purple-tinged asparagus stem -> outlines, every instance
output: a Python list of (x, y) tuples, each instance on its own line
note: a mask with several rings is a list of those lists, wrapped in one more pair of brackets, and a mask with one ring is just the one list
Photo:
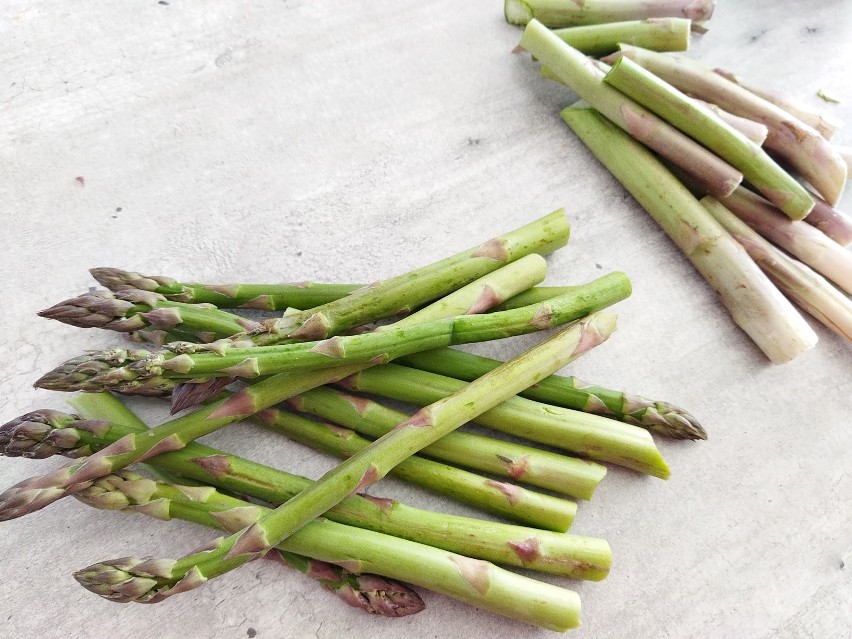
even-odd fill
[[(606, 340), (615, 327), (613, 315), (599, 313), (585, 319), (468, 385), (462, 390), (423, 409), (389, 433), (327, 473), (318, 481), (285, 504), (247, 524), (243, 529), (227, 537), (219, 537), (202, 550), (176, 560), (150, 559), (143, 562), (119, 560), (104, 563), (81, 572), (82, 583), (97, 585), (100, 574), (110, 574), (112, 565), (119, 562), (127, 587), (118, 601), (158, 602), (174, 594), (187, 591), (265, 554), (351, 494), (380, 480), (390, 469), (419, 450), (526, 387), (545, 377)], [(466, 564), (457, 566), (470, 587), (479, 593), (497, 592), (497, 585), (491, 581), (493, 572), (485, 566)], [(572, 622), (542, 622), (545, 627), (565, 628), (576, 624)], [(538, 615), (529, 610), (531, 623), (538, 623)]]
[(768, 129), (764, 124), (728, 112), (714, 104), (702, 100), (694, 99), (695, 103), (709, 110), (730, 126), (737, 130), (757, 145), (763, 145), (768, 135)]
[(691, 96), (711, 102), (730, 112), (765, 124), (769, 131), (764, 147), (778, 155), (799, 173), (831, 204), (836, 204), (842, 194), (846, 180), (846, 166), (837, 151), (814, 129), (777, 106), (734, 83), (727, 80), (700, 62), (678, 55), (666, 55), (623, 44), (620, 52), (605, 59), (611, 62), (617, 56), (626, 56), (669, 83)]
[(846, 247), (852, 244), (852, 217), (830, 205), (818, 196), (814, 196), (815, 204), (805, 221), (821, 231), (830, 238), (842, 246)]
[(552, 28), (596, 24), (669, 17), (684, 18), (697, 21), (705, 21), (711, 18), (715, 5), (715, 0), (504, 0), (504, 13), (506, 21), (513, 25), (523, 26), (535, 19)]
[(791, 258), (762, 237), (714, 198), (707, 196), (701, 200), (702, 205), (724, 226), (743, 247), (773, 282), (790, 298), (819, 321), (848, 340), (852, 341), (852, 302), (821, 276), (805, 265)]
[(852, 294), (852, 254), (813, 226), (801, 221), (794, 221), (789, 219), (758, 195), (740, 186), (732, 195), (722, 199), (723, 204), (762, 236), (784, 249), (818, 272), (834, 282), (848, 294)]
[(843, 122), (799, 100), (776, 91), (765, 89), (743, 80), (740, 76), (720, 68), (715, 68), (714, 72), (765, 100), (775, 105), (816, 130), (824, 139), (829, 140), (839, 128), (843, 126)]
[(713, 193), (722, 196), (730, 193), (744, 179), (741, 173), (684, 134), (614, 88), (605, 84), (600, 64), (591, 60), (567, 44), (536, 20), (531, 20), (524, 31), (520, 44), (543, 63), (556, 78), (597, 109), (612, 122), (639, 141), (693, 175)]
[(568, 108), (562, 111), (562, 117), (593, 153), (626, 188), (687, 256), (696, 268), (717, 292), (734, 320), (774, 363), (783, 363), (812, 348), (817, 342), (816, 334), (740, 246), (658, 159), (595, 111), (581, 108)]

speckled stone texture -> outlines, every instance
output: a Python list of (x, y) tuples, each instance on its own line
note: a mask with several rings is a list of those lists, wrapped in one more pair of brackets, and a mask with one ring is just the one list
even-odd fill
[[(548, 284), (575, 283), (614, 269), (626, 270), (634, 282), (634, 296), (619, 306), (620, 329), (607, 344), (570, 367), (579, 377), (683, 404), (700, 417), (712, 437), (708, 443), (660, 443), (674, 474), (668, 483), (612, 468), (592, 502), (581, 505), (574, 531), (608, 538), (614, 548), (614, 571), (602, 584), (562, 583), (581, 592), (584, 627), (572, 637), (619, 639), (848, 639), (852, 621), (852, 358), (852, 348), (817, 324), (820, 345), (791, 364), (774, 368), (734, 325), (690, 264), (560, 121), (559, 110), (574, 99), (567, 91), (540, 78), (527, 57), (509, 54), (520, 32), (504, 23), (499, 0), (333, 2), (316, 0), (71, 2), (6, 0), (0, 8), (0, 131), (0, 233), (4, 239), (0, 318), (6, 337), (0, 344), (0, 421), (38, 407), (62, 408), (63, 396), (29, 388), (38, 375), (82, 350), (120, 343), (120, 337), (37, 319), (34, 312), (94, 286), (85, 269), (103, 265), (207, 281), (372, 281), (427, 263), (564, 205), (574, 226), (570, 246), (551, 257)], [(201, 544), (212, 534), (189, 525), (94, 511), (68, 499), (24, 520), (1, 523), (0, 637), (83, 639), (117, 636), (222, 639), (451, 637), (500, 639), (554, 636), (423, 591), (427, 612), (400, 620), (377, 619), (347, 607), (306, 579), (271, 562), (255, 562), (202, 588), (156, 606), (113, 605), (79, 588), (69, 573), (97, 561), (131, 554), (175, 556)], [(770, 86), (789, 89), (814, 105), (818, 88), (844, 101), (824, 109), (851, 122), (852, 5), (848, 1), (722, 0), (707, 35), (695, 43), (694, 55)], [(334, 462), (246, 425), (236, 425), (204, 441), (315, 478)], [(475, 512), (388, 479), (369, 490), (448, 513)], [(4, 487), (61, 463), (2, 459), (0, 482)], [(529, 336), (475, 350), (507, 357), (538, 339)], [(154, 424), (165, 419), (165, 408), (155, 400), (132, 403)], [(852, 128), (839, 132), (837, 141), (852, 145)]]

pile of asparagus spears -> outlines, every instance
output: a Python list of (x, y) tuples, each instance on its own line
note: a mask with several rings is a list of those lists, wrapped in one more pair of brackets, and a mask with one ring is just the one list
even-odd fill
[[(105, 328), (132, 336), (134, 346), (87, 352), (39, 378), (35, 386), (60, 391), (84, 391), (68, 401), (74, 412), (38, 409), (0, 426), (0, 447), (5, 455), (44, 459), (58, 454), (72, 459), (66, 466), (20, 482), (0, 495), (0, 520), (31, 514), (68, 495), (94, 507), (192, 521), (227, 532), (179, 559), (128, 557), (96, 563), (74, 574), (80, 585), (114, 602), (154, 602), (194, 588), (257, 557), (272, 557), (335, 590), (346, 602), (382, 616), (401, 616), (422, 610), (422, 600), (407, 584), (423, 587), (522, 622), (561, 631), (579, 625), (580, 600), (573, 591), (516, 574), (495, 564), (540, 571), (572, 579), (602, 580), (610, 570), (611, 549), (604, 539), (566, 534), (578, 508), (570, 498), (589, 499), (607, 471), (602, 461), (665, 479), (670, 471), (650, 435), (703, 440), (704, 430), (688, 413), (671, 405), (553, 374), (607, 339), (615, 328), (614, 316), (603, 310), (630, 295), (630, 280), (618, 271), (576, 287), (543, 287), (546, 254), (567, 244), (570, 226), (560, 210), (452, 257), (375, 284), (206, 285), (100, 267), (90, 272), (108, 291), (90, 291), (39, 313), (74, 326)], [(315, 482), (193, 441), (242, 419), (345, 460)], [(362, 492), (388, 473), (513, 522), (501, 523), (426, 511)], [(561, 330), (513, 360), (504, 363), (446, 347), (556, 329)], [(174, 417), (149, 429), (115, 394), (171, 398)], [(561, 452), (455, 429), (471, 421)], [(378, 403), (377, 396), (424, 407), (411, 415)], [(238, 309), (286, 313), (251, 319), (239, 315)]]
[[(834, 207), (840, 199), (848, 176), (848, 150), (833, 145), (829, 140), (841, 124), (832, 117), (785, 96), (748, 84), (736, 75), (669, 52), (688, 50), (690, 27), (688, 18), (709, 19), (713, 2), (614, 2), (610, 0), (505, 0), (506, 20), (525, 27), (518, 50), (530, 52), (541, 64), (542, 75), (568, 86), (581, 100), (560, 112), (563, 119), (671, 238), (718, 293), (733, 319), (774, 363), (785, 363), (816, 345), (817, 335), (787, 298), (845, 339), (852, 341), (852, 253), (845, 249), (852, 241), (852, 219)], [(609, 24), (613, 20), (648, 17), (652, 20)]]

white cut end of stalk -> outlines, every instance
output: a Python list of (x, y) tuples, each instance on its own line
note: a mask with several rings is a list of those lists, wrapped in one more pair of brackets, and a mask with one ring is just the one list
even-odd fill
[(504, 5), (504, 13), (506, 21), (511, 24), (519, 26), (525, 26), (534, 16), (532, 9), (527, 3), (522, 0), (505, 0)]

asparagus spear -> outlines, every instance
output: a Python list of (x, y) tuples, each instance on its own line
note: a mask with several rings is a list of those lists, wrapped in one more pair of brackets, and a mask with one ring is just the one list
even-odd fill
[(733, 113), (765, 124), (769, 130), (765, 146), (791, 165), (831, 204), (836, 204), (842, 194), (846, 179), (846, 169), (842, 159), (833, 147), (814, 129), (775, 105), (718, 75), (700, 62), (681, 56), (660, 54), (624, 44), (619, 54), (627, 57), (684, 92), (698, 98), (712, 102)]
[[(610, 462), (666, 479), (669, 475), (669, 469), (646, 430), (597, 416), (586, 414), (536, 402), (520, 397), (513, 397), (478, 416), (474, 421), (491, 428), (540, 443), (571, 451), (596, 460)], [(340, 382), (348, 389), (371, 393), (423, 406), (463, 390), (468, 384), (459, 380), (395, 365), (389, 365), (360, 372)]]
[(736, 84), (763, 99), (773, 104), (818, 131), (821, 136), (827, 140), (831, 139), (835, 132), (843, 125), (841, 121), (798, 100), (775, 91), (762, 88), (744, 80), (736, 74), (722, 69), (716, 68), (714, 72), (726, 79)]
[[(526, 446), (465, 432), (453, 432), (422, 450), (424, 456), (504, 477), (579, 498), (590, 499), (594, 490), (606, 474), (606, 468), (598, 464), (561, 455)], [(373, 437), (380, 437), (411, 416), (367, 399), (346, 394), (324, 386), (307, 392), (287, 401), (296, 409)]]
[(537, 20), (531, 20), (527, 26), (521, 39), (521, 46), (529, 51), (559, 79), (583, 99), (599, 110), (610, 120), (638, 140), (693, 175), (714, 193), (724, 196), (730, 193), (742, 180), (742, 174), (709, 151), (637, 103), (603, 82), (604, 72), (584, 55), (561, 40)]
[[(265, 310), (306, 309), (343, 298), (350, 293), (366, 287), (366, 284), (320, 284), (308, 282), (293, 284), (231, 284), (221, 285), (181, 283), (164, 276), (149, 276), (114, 268), (97, 268), (89, 270), (97, 281), (110, 290), (117, 292), (130, 289), (151, 291), (163, 295), (167, 300), (199, 304), (208, 302), (219, 308), (249, 308)], [(572, 287), (540, 287), (532, 287), (523, 298), (524, 302), (510, 308), (541, 302), (569, 291)], [(231, 294), (220, 293), (223, 289)]]
[[(622, 299), (629, 294), (629, 282), (623, 274), (613, 273), (545, 303), (483, 315), (461, 316), (408, 326), (393, 326), (384, 331), (328, 339), (321, 341), (262, 347), (240, 348), (224, 347), (220, 344), (200, 345), (214, 351), (205, 353), (183, 353), (117, 349), (89, 353), (69, 360), (36, 381), (36, 387), (65, 391), (81, 390), (92, 392), (111, 390), (126, 392), (141, 389), (152, 395), (161, 389), (160, 380), (203, 381), (212, 377), (237, 377), (249, 379), (286, 372), (290, 373), (337, 367), (349, 364), (378, 364), (414, 352), (455, 344), (483, 341), (530, 333), (557, 326), (609, 305), (615, 297)], [(146, 384), (146, 380), (153, 381), (153, 389)]]
[(711, 18), (716, 0), (584, 0), (580, 2), (573, 0), (504, 0), (504, 11), (506, 20), (511, 24), (523, 26), (535, 19), (550, 27), (564, 27), (652, 18), (679, 17), (697, 21), (705, 21)]
[(817, 336), (804, 320), (751, 260), (740, 245), (711, 216), (692, 195), (652, 154), (608, 122), (599, 114), (589, 109), (568, 108), (561, 112), (563, 119), (683, 251), (702, 275), (715, 289), (734, 320), (774, 363), (787, 362), (815, 345)]
[(823, 278), (805, 265), (789, 257), (762, 237), (715, 198), (708, 196), (701, 200), (702, 205), (726, 228), (779, 288), (783, 292), (800, 306), (825, 325), (852, 342), (852, 302)]
[[(78, 500), (92, 507), (104, 510), (120, 510), (131, 513), (140, 513), (164, 520), (176, 518), (203, 524), (220, 529), (229, 522), (229, 518), (238, 517), (243, 508), (256, 508), (253, 504), (218, 493), (215, 489), (197, 483), (177, 484), (151, 480), (137, 473), (123, 469), (117, 473), (98, 479), (89, 487), (75, 495)], [(294, 553), (280, 546), (265, 556), (296, 570), (317, 581), (349, 605), (377, 615), (392, 617), (407, 616), (422, 611), (426, 606), (418, 594), (402, 583), (370, 574), (359, 574), (333, 564)], [(105, 591), (114, 591), (115, 583), (103, 584)], [(373, 533), (357, 530), (355, 536)]]
[[(574, 502), (525, 489), (516, 485), (497, 481), (451, 466), (417, 456), (411, 456), (392, 469), (389, 473), (408, 482), (486, 511), (494, 513), (523, 524), (543, 529), (564, 532), (570, 527), (576, 514), (577, 506)], [(337, 425), (319, 423), (275, 409), (268, 409), (253, 418), (267, 428), (314, 449), (345, 459), (367, 448), (372, 441), (359, 436), (353, 431)]]
[(800, 221), (789, 220), (762, 198), (744, 188), (740, 188), (723, 200), (725, 206), (761, 235), (790, 253), (815, 270), (834, 282), (849, 294), (852, 294), (852, 254), (813, 226)]
[[(677, 439), (707, 439), (706, 431), (691, 414), (680, 408), (666, 402), (649, 400), (637, 395), (589, 384), (574, 377), (562, 377), (554, 375), (521, 392), (520, 396), (540, 402), (604, 416), (642, 427), (656, 434)], [(478, 356), (453, 349), (438, 349), (405, 356), (396, 361), (400, 364), (444, 376), (467, 381), (472, 381), (500, 365), (500, 361)]]
[(219, 308), (243, 308), (273, 311), (291, 308), (312, 308), (344, 297), (364, 286), (356, 284), (321, 284), (307, 281), (284, 284), (227, 284), (221, 285), (180, 282), (169, 277), (144, 275), (115, 268), (92, 268), (89, 272), (102, 286), (116, 292), (128, 289), (136, 289), (155, 292), (173, 301), (198, 304), (209, 303)]
[(356, 291), (344, 298), (307, 310), (288, 314), (268, 325), (269, 334), (255, 337), (254, 342), (261, 344), (278, 342), (283, 339), (292, 338), (311, 340), (326, 338), (356, 326), (412, 309), (447, 294), (476, 279), (522, 257), (534, 253), (545, 254), (566, 245), (569, 234), (569, 228), (564, 212), (560, 209), (521, 228), (494, 238), (478, 246), (430, 265)]
[(166, 331), (177, 330), (186, 332), (205, 341), (210, 341), (259, 328), (259, 323), (210, 307), (203, 307), (168, 300), (160, 294), (140, 290), (126, 289), (115, 293), (108, 291), (93, 291), (59, 303), (38, 313), (39, 316), (57, 320), (73, 326), (85, 328), (101, 328), (122, 332), (130, 332), (152, 327)]
[(672, 86), (628, 58), (619, 57), (605, 76), (604, 81), (647, 108), (715, 153), (743, 173), (744, 177), (768, 199), (792, 219), (803, 219), (814, 207), (814, 201), (804, 187), (785, 171), (764, 151), (713, 114), (696, 107), (692, 100)]
[(568, 44), (586, 55), (597, 57), (611, 53), (618, 50), (618, 45), (623, 42), (657, 51), (685, 51), (689, 49), (691, 21), (685, 18), (667, 17), (570, 27), (554, 30), (555, 34)]
[[(527, 623), (555, 630), (564, 630), (579, 625), (579, 598), (573, 592), (511, 573), (488, 563), (383, 534), (350, 527), (324, 519), (311, 522), (279, 545), (281, 550), (340, 565), (351, 572), (372, 573), (407, 582), (450, 596), (477, 607)], [(232, 533), (262, 520), (270, 513), (270, 509), (222, 494), (213, 489), (173, 485), (128, 475), (122, 476), (110, 475), (77, 496), (93, 507), (144, 513), (162, 519), (178, 518)], [(144, 593), (161, 580), (160, 574), (169, 569), (165, 561), (148, 558), (125, 558), (90, 566), (73, 574), (76, 580), (87, 589), (114, 602), (143, 601), (154, 603), (159, 597), (144, 598)], [(191, 572), (180, 587), (186, 589), (203, 576)]]
[[(605, 540), (436, 513), (417, 509), (390, 499), (353, 495), (324, 515), (334, 521), (407, 539), (479, 559), (580, 579), (601, 580), (607, 575), (611, 561), (611, 552)], [(182, 450), (160, 454), (145, 463), (156, 470), (218, 487), (228, 492), (246, 495), (276, 504), (285, 502), (311, 484), (309, 480), (193, 442)], [(69, 416), (68, 426), (56, 428), (56, 441), (67, 446), (58, 450), (59, 454), (73, 454), (82, 447), (96, 452), (129, 432), (143, 432), (147, 429), (124, 405), (111, 395), (103, 393), (79, 395), (70, 401), (85, 422), (96, 421), (107, 425), (98, 430), (100, 436), (92, 430), (78, 430), (74, 428), (76, 416)]]
[[(127, 601), (137, 600), (155, 602), (199, 586), (208, 580), (236, 568), (268, 551), (343, 500), (349, 494), (375, 483), (400, 462), (482, 412), (553, 372), (606, 339), (614, 327), (612, 315), (599, 314), (589, 317), (469, 385), (465, 389), (424, 409), (361, 452), (343, 462), (290, 501), (229, 537), (218, 538), (203, 550), (176, 560), (152, 559), (140, 564), (125, 562)], [(478, 563), (475, 572), (458, 565), (467, 586), (486, 593), (501, 592), (500, 587)], [(93, 568), (95, 576), (109, 570), (110, 561), (105, 569)]]

